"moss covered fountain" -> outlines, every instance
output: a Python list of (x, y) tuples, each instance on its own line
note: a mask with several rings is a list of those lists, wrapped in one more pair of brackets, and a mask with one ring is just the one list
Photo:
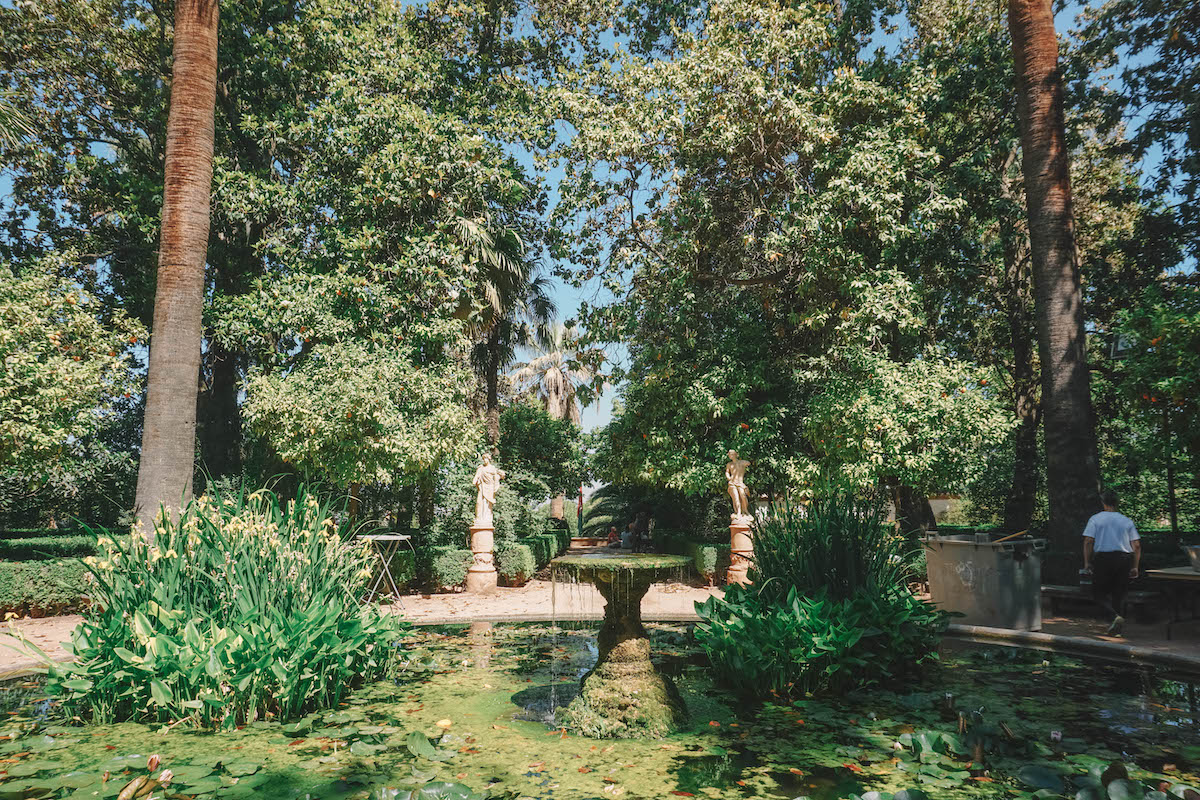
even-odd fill
[(552, 562), (552, 577), (554, 581), (587, 582), (593, 584), (605, 600), (604, 620), (597, 636), (598, 659), (594, 667), (582, 677), (580, 694), (567, 708), (564, 720), (569, 727), (589, 736), (627, 738), (658, 738), (675, 731), (686, 720), (686, 711), (678, 691), (669, 678), (658, 671), (652, 662), (650, 639), (642, 623), (641, 604), (651, 584), (676, 576), (690, 565), (690, 558), (683, 556), (640, 554), (589, 554), (560, 557)]

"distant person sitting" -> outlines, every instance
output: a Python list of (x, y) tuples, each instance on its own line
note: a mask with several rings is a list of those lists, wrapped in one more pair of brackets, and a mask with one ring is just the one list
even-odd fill
[(621, 546), (620, 535), (616, 526), (611, 526), (609, 529), (607, 539), (607, 547), (612, 548), (620, 548)]
[(1112, 635), (1119, 634), (1124, 623), (1123, 608), (1130, 581), (1138, 575), (1141, 552), (1140, 537), (1132, 520), (1117, 511), (1118, 499), (1113, 491), (1105, 491), (1101, 498), (1104, 509), (1090, 518), (1083, 533), (1084, 571), (1092, 573), (1093, 597), (1113, 619), (1106, 633)]
[(633, 549), (634, 540), (635, 536), (634, 523), (630, 522), (621, 535), (621, 549)]

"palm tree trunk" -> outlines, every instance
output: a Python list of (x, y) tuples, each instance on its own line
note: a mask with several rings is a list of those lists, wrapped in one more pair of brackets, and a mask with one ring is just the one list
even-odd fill
[(1051, 0), (1009, 0), (1009, 27), (1013, 43), (1022, 147), (1022, 163), (1029, 225), (1042, 382), (1050, 517), (1048, 531), (1053, 557), (1046, 559), (1049, 580), (1065, 580), (1079, 564), (1080, 535), (1088, 517), (1099, 509), (1098, 464), (1085, 345), (1084, 321), (1065, 135), (1062, 80), (1057, 61), (1058, 52)]
[(201, 352), (204, 275), (210, 219), (209, 210), (213, 160), (219, 5), (217, 0), (176, 0), (173, 53), (174, 59), (167, 131), (162, 227), (147, 385), (147, 401), (135, 509), (148, 539), (153, 537), (153, 518), (162, 506), (176, 513), (191, 495), (195, 454), (197, 396)]
[(487, 398), (486, 419), (487, 435), (489, 445), (494, 448), (498, 443), (500, 436), (500, 414), (498, 392), (500, 365), (500, 351), (501, 347), (499, 325), (495, 325), (489, 333), (488, 338)]

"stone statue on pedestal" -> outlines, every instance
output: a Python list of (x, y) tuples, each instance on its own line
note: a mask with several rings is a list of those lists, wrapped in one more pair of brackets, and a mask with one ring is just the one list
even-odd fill
[(478, 528), (493, 527), (493, 511), (497, 493), (501, 480), (506, 476), (505, 472), (492, 465), (490, 456), (485, 453), (482, 457), (482, 463), (477, 469), (473, 479), (473, 484), (478, 490), (477, 494), (475, 516), (473, 527)]
[(745, 482), (745, 473), (750, 461), (738, 459), (736, 451), (732, 450), (727, 451), (729, 460), (724, 471), (728, 485), (728, 492), (733, 504), (733, 512), (731, 516), (731, 522), (749, 522), (753, 519), (749, 516), (748, 505), (748, 492)]

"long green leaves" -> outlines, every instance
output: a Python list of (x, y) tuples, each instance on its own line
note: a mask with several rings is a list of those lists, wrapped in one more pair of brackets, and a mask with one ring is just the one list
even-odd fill
[(804, 596), (822, 592), (835, 599), (846, 599), (866, 593), (884, 595), (903, 590), (913, 556), (906, 542), (882, 524), (880, 504), (870, 498), (841, 492), (815, 499), (806, 507), (793, 506), (777, 508), (754, 530), (754, 554), (751, 577), (767, 601), (782, 602), (793, 588)]
[(332, 521), (329, 507), (302, 493), (297, 500), (281, 503), (272, 493), (208, 495), (189, 504), (177, 522), (161, 521), (149, 548), (139, 536), (99, 539), (106, 555), (89, 561), (95, 606), (72, 635), (73, 664), (47, 664), (48, 688), (70, 712), (105, 722), (129, 720), (188, 721), (201, 727), (232, 726), (259, 718), (288, 718), (337, 703), (357, 684), (383, 676), (390, 667), (403, 623), (357, 601), (372, 568), (368, 550), (349, 542)]
[(778, 508), (755, 529), (751, 587), (731, 587), (723, 599), (714, 597), (695, 607), (702, 620), (695, 631), (718, 675), (735, 688), (754, 696), (850, 689), (886, 681), (910, 671), (934, 653), (939, 633), (944, 630), (946, 615), (912, 595), (906, 584), (912, 557), (904, 541), (883, 526), (878, 504), (850, 493), (833, 493), (802, 508)]

